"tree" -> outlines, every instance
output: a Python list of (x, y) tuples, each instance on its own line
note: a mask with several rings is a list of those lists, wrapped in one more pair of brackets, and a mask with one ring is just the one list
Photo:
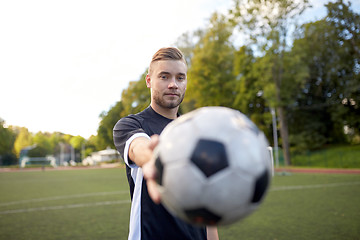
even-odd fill
[(147, 87), (145, 81), (146, 76), (148, 71), (146, 69), (144, 73), (143, 73), (138, 81), (134, 81), (130, 82), (128, 88), (122, 91), (121, 100), (124, 109), (121, 113), (121, 116), (126, 116), (130, 114), (134, 114), (143, 110), (150, 105), (150, 91)]
[(64, 134), (60, 132), (53, 132), (49, 138), (49, 141), (51, 145), (53, 150), (53, 154), (56, 155), (55, 153), (57, 153), (61, 150), (60, 149), (59, 143), (61, 142), (64, 142), (63, 138)]
[(75, 136), (71, 138), (70, 143), (73, 148), (79, 151), (81, 151), (82, 146), (85, 142), (85, 139), (82, 137), (78, 135), (79, 136)]
[(13, 145), (15, 140), (14, 136), (14, 132), (13, 134), (10, 128), (5, 127), (5, 121), (0, 118), (0, 156), (12, 152)]
[(231, 18), (231, 22), (235, 24), (242, 32), (250, 37), (249, 42), (255, 50), (265, 57), (266, 66), (264, 65), (259, 69), (264, 71), (259, 73), (263, 78), (267, 78), (267, 82), (264, 86), (264, 96), (271, 105), (269, 106), (277, 109), (280, 125), (280, 132), (281, 136), (285, 162), (287, 165), (291, 165), (289, 142), (289, 135), (286, 114), (287, 101), (283, 97), (287, 90), (284, 85), (284, 74), (285, 70), (284, 63), (285, 54), (289, 47), (287, 43), (288, 39), (288, 33), (291, 26), (295, 25), (295, 17), (301, 14), (308, 6), (308, 0), (302, 0), (235, 0), (234, 9), (230, 10)]
[(15, 132), (12, 129), (12, 127), (5, 127), (5, 121), (0, 118), (0, 165), (8, 165), (15, 164), (16, 162), (16, 158), (13, 149), (16, 136)]
[(174, 45), (180, 49), (183, 54), (185, 59), (187, 63), (188, 68), (191, 68), (191, 61), (194, 55), (194, 50), (196, 46), (200, 39), (202, 39), (204, 35), (204, 31), (202, 29), (198, 29), (191, 33), (189, 32), (183, 33), (177, 40)]
[[(188, 70), (189, 69), (191, 69), (192, 63), (192, 59), (194, 55), (194, 52), (195, 48), (199, 42), (204, 36), (205, 32), (203, 29), (199, 29), (192, 32), (187, 32), (182, 34), (177, 40), (174, 45), (179, 48), (182, 52), (187, 63)], [(181, 114), (192, 111), (196, 108), (194, 99), (190, 99), (190, 97), (186, 97), (182, 104), (180, 105), (179, 112)]]
[(117, 121), (121, 118), (126, 116), (130, 114), (134, 114), (143, 110), (150, 105), (150, 91), (147, 87), (145, 82), (145, 78), (147, 74), (147, 69), (141, 76), (138, 81), (131, 81), (128, 87), (122, 93), (121, 97), (121, 101), (117, 102), (115, 106), (111, 107), (108, 112), (104, 112), (100, 115), (101, 121), (97, 131), (98, 135), (93, 137), (90, 141), (92, 145), (96, 146), (96, 149), (99, 150), (103, 149), (109, 146), (115, 148), (113, 141), (113, 128)]
[(263, 90), (262, 77), (258, 75), (258, 69), (261, 64), (261, 58), (256, 58), (251, 48), (243, 46), (235, 52), (234, 63), (234, 71), (235, 81), (234, 88), (237, 93), (234, 100), (232, 107), (239, 110), (250, 117), (250, 118), (268, 137), (271, 133), (271, 115), (268, 109), (268, 105), (265, 100)]
[(344, 127), (346, 126), (359, 135), (360, 121), (360, 112), (359, 103), (360, 99), (359, 58), (356, 47), (360, 45), (358, 35), (360, 28), (359, 15), (350, 10), (351, 4), (346, 5), (341, 0), (337, 2), (327, 4), (328, 14), (323, 20), (312, 23), (305, 24), (302, 28), (301, 33), (294, 42), (293, 54), (300, 57), (303, 65), (307, 66), (309, 74), (305, 79), (305, 83), (296, 97), (297, 104), (291, 113), (292, 119), (292, 127), (294, 132), (293, 141), (302, 144), (296, 148), (303, 149), (312, 149), (321, 147), (325, 144), (343, 143), (347, 141), (344, 134)]
[(99, 147), (98, 140), (98, 136), (93, 135), (92, 134), (86, 142), (85, 147), (85, 157), (91, 155), (92, 152), (97, 151), (103, 150), (103, 148)]
[(18, 134), (14, 143), (14, 148), (16, 156), (19, 157), (20, 155), (20, 151), (25, 147), (31, 146), (33, 143), (32, 135), (28, 130), (27, 128), (23, 127), (19, 129), (19, 134)]
[(328, 14), (324, 20), (334, 29), (331, 32), (330, 39), (336, 39), (335, 43), (336, 55), (335, 61), (331, 69), (331, 73), (329, 77), (336, 91), (332, 90), (331, 95), (328, 99), (327, 102), (331, 104), (331, 115), (337, 125), (341, 128), (345, 125), (358, 135), (360, 134), (360, 14), (355, 13), (351, 8), (351, 1), (346, 4), (343, 0), (339, 0), (333, 3), (330, 2), (326, 5)]
[(118, 120), (121, 118), (121, 114), (124, 110), (123, 106), (122, 101), (118, 101), (115, 106), (113, 106), (107, 113), (103, 112), (100, 116), (102, 119), (97, 130), (99, 143), (99, 144), (103, 150), (104, 149), (109, 146), (110, 147), (115, 148), (113, 140), (113, 128)]
[(28, 152), (28, 156), (31, 157), (45, 157), (48, 155), (52, 154), (54, 151), (53, 145), (52, 144), (50, 140), (51, 134), (49, 133), (45, 133), (39, 132), (34, 135), (32, 140), (33, 144), (36, 144), (36, 147), (32, 149)]
[(214, 13), (211, 18), (210, 23), (210, 27), (205, 32), (204, 36), (195, 47), (193, 57), (191, 61), (191, 67), (188, 72), (188, 84), (186, 102), (192, 101), (195, 103), (195, 107), (210, 106), (231, 106), (235, 95), (232, 84), (233, 82), (233, 69), (234, 49), (230, 40), (232, 29), (228, 23), (224, 16)]

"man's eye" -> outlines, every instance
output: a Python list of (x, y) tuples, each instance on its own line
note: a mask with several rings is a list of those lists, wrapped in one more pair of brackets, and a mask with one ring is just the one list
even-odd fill
[(167, 79), (167, 76), (165, 75), (160, 75), (160, 79)]
[(184, 81), (185, 79), (185, 77), (183, 76), (179, 76), (178, 79), (180, 81)]

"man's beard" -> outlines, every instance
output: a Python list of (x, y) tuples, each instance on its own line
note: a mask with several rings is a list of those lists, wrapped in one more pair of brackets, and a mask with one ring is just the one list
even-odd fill
[(160, 96), (160, 93), (156, 91), (155, 93), (154, 91), (154, 100), (156, 104), (164, 108), (166, 108), (170, 109), (178, 107), (182, 102), (184, 98), (185, 94), (180, 94), (180, 95), (176, 101), (167, 101), (164, 97), (164, 95)]

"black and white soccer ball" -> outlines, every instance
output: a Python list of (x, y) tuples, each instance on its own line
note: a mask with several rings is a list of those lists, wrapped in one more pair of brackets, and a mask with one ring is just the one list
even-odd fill
[(262, 201), (268, 188), (271, 178), (271, 159), (267, 148), (268, 144), (264, 134), (243, 114), (233, 109), (222, 107), (204, 107), (184, 115), (173, 121), (165, 128), (160, 136), (160, 141), (154, 152), (155, 164), (158, 171), (157, 181), (163, 205), (173, 214), (190, 223), (198, 225), (225, 225), (233, 223), (245, 217), (254, 211)]

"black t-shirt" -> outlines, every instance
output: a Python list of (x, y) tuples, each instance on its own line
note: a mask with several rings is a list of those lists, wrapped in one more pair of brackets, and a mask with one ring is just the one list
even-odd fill
[(119, 120), (113, 130), (113, 136), (115, 145), (126, 163), (126, 171), (129, 184), (132, 203), (130, 217), (130, 226), (129, 239), (156, 240), (184, 240), (189, 239), (193, 240), (202, 239), (206, 239), (206, 228), (202, 227), (198, 227), (188, 224), (169, 213), (161, 204), (157, 205), (151, 199), (148, 193), (145, 179), (143, 179), (142, 170), (129, 159), (127, 154), (129, 146), (132, 140), (139, 136), (149, 137), (155, 134), (161, 134), (162, 130), (173, 120), (164, 117), (155, 112), (150, 106), (143, 111), (134, 115), (130, 115)]

